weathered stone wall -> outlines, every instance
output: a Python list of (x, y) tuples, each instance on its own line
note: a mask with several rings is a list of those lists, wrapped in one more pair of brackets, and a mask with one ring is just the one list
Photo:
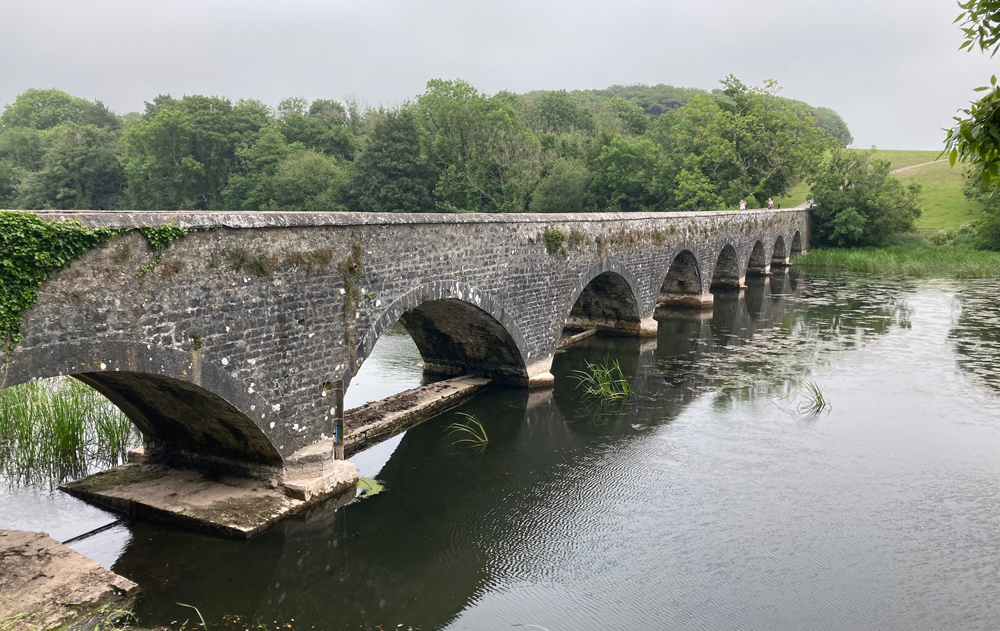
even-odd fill
[[(182, 228), (204, 228), (170, 244), (153, 270), (139, 277), (139, 270), (154, 260), (154, 251), (136, 231), (110, 240), (61, 271), (41, 287), (37, 304), (25, 314), (21, 340), (7, 362), (4, 387), (35, 378), (72, 374), (97, 387), (128, 413), (144, 432), (150, 457), (189, 455), (278, 466), (295, 451), (331, 434), (331, 383), (354, 375), (384, 329), (402, 318), (432, 370), (449, 373), (472, 372), (520, 384), (547, 373), (557, 341), (567, 320), (591, 321), (616, 332), (638, 332), (640, 322), (651, 317), (663, 289), (707, 298), (721, 253), (730, 245), (736, 261), (715, 282), (741, 284), (757, 242), (756, 271), (764, 273), (771, 262), (785, 263), (794, 244), (808, 245), (807, 212), (783, 211), (573, 215), (399, 215), (339, 213), (265, 213), (105, 212), (39, 213), (51, 219), (76, 219), (87, 225), (126, 228), (175, 222)], [(561, 230), (567, 238), (561, 245), (543, 237), (545, 230)], [(687, 250), (698, 267), (670, 264)]]

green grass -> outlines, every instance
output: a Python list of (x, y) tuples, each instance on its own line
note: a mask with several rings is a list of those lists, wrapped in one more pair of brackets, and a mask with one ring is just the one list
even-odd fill
[(138, 435), (132, 424), (120, 410), (91, 388), (72, 378), (61, 378), (27, 383), (0, 391), (0, 476), (14, 483), (58, 482), (83, 475), (91, 470), (116, 466), (125, 460), (128, 449), (138, 444)]
[(826, 399), (819, 386), (813, 379), (807, 379), (803, 383), (798, 395), (802, 399), (797, 407), (797, 411), (804, 416), (813, 417), (817, 416), (823, 412), (829, 410), (830, 404)]
[(631, 387), (624, 375), (618, 361), (605, 358), (602, 362), (592, 363), (585, 360), (587, 365), (586, 370), (577, 370), (573, 371), (572, 377), (578, 381), (577, 388), (583, 388), (585, 395), (607, 401), (627, 399), (631, 393)]
[(809, 199), (810, 191), (810, 185), (805, 181), (801, 181), (789, 190), (786, 195), (774, 198), (775, 207), (784, 209), (793, 208)]
[[(916, 224), (917, 230), (923, 233), (949, 228), (957, 228), (963, 224), (976, 220), (982, 210), (981, 204), (968, 200), (963, 193), (965, 180), (963, 167), (951, 168), (947, 160), (902, 172), (895, 176), (905, 183), (915, 182), (921, 184), (921, 207), (923, 212)], [(909, 150), (876, 150), (875, 158), (889, 161), (893, 170), (936, 160), (940, 152), (936, 150), (923, 151)], [(776, 206), (782, 208), (792, 208), (807, 200), (810, 194), (810, 185), (801, 181), (785, 195), (774, 199)]]
[(475, 415), (459, 412), (458, 414), (466, 418), (465, 423), (452, 423), (445, 427), (445, 432), (450, 435), (457, 434), (459, 437), (454, 440), (453, 444), (457, 445), (462, 444), (481, 450), (485, 449), (489, 442), (488, 436), (482, 424)]
[(1000, 252), (979, 251), (950, 245), (936, 246), (907, 245), (881, 248), (814, 249), (806, 254), (793, 256), (792, 261), (796, 266), (840, 268), (858, 272), (870, 273), (959, 278), (987, 278), (1000, 277)]
[(936, 160), (940, 154), (940, 150), (885, 150), (877, 149), (875, 153), (875, 159), (888, 160), (893, 170)]
[(932, 229), (955, 228), (964, 223), (974, 221), (982, 213), (982, 204), (967, 199), (963, 192), (965, 180), (963, 167), (951, 168), (947, 160), (901, 173), (897, 177), (904, 183), (916, 182), (922, 186), (921, 199), (922, 214), (917, 223), (917, 228), (924, 231)]

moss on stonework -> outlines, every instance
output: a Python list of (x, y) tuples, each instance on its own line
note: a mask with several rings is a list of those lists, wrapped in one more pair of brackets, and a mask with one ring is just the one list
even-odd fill
[(104, 241), (122, 232), (107, 228), (89, 228), (76, 221), (46, 221), (31, 212), (0, 211), (0, 344), (3, 348), (3, 364), (21, 337), (20, 330), (24, 312), (36, 302), (39, 287), (55, 273)]

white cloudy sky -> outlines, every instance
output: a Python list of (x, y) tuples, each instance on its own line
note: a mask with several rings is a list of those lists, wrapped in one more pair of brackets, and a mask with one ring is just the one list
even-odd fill
[(254, 97), (275, 105), (284, 96), (340, 98), (352, 94), (373, 104), (392, 104), (415, 96), (430, 78), (465, 78), (483, 91), (605, 87), (615, 83), (656, 83), (711, 88), (731, 72), (750, 84), (777, 78), (786, 96), (833, 108), (847, 120), (858, 146), (906, 149), (937, 149), (951, 116), (968, 101), (1000, 63), (982, 55), (957, 52), (961, 34), (952, 21), (959, 11), (952, 0), (519, 0), (7, 0), (0, 2), (0, 103), (8, 103), (28, 87), (56, 87), (87, 98), (100, 99), (119, 113), (137, 109), (157, 94), (213, 94), (236, 98)]

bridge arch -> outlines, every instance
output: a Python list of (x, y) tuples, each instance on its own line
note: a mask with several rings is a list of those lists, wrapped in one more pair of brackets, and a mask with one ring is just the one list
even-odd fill
[(800, 231), (796, 231), (793, 236), (791, 242), (790, 254), (797, 254), (802, 252), (802, 237)]
[(732, 243), (726, 243), (720, 251), (713, 268), (711, 286), (713, 289), (738, 288), (742, 285), (743, 276), (736, 248)]
[(788, 254), (784, 237), (782, 235), (778, 235), (775, 239), (772, 247), (771, 264), (783, 266), (787, 264)]
[(606, 333), (632, 333), (640, 329), (642, 309), (639, 300), (638, 282), (625, 265), (613, 260), (606, 259), (594, 265), (581, 277), (569, 298), (569, 311), (563, 319), (563, 327), (586, 329), (593, 328)]
[(756, 241), (752, 249), (747, 266), (747, 275), (764, 275), (768, 272), (769, 263), (764, 245), (762, 241)]
[(278, 467), (282, 462), (282, 446), (272, 441), (271, 430), (277, 415), (256, 392), (253, 384), (247, 384), (213, 362), (202, 362), (201, 352), (118, 341), (98, 341), (91, 343), (66, 343), (16, 352), (14, 373), (1, 385), (5, 387), (40, 378), (69, 375), (94, 388), (120, 409), (141, 430), (147, 461), (175, 464), (211, 465), (217, 463), (253, 474), (261, 473), (259, 466)]
[(485, 376), (499, 381), (520, 384), (526, 383), (528, 378), (526, 360), (529, 356), (528, 346), (516, 323), (498, 302), (471, 286), (457, 281), (442, 281), (419, 285), (393, 302), (372, 325), (362, 339), (352, 368), (344, 377), (348, 384), (372, 351), (378, 339), (387, 328), (398, 321), (404, 326), (419, 350), (429, 372), (454, 375), (473, 374)]

